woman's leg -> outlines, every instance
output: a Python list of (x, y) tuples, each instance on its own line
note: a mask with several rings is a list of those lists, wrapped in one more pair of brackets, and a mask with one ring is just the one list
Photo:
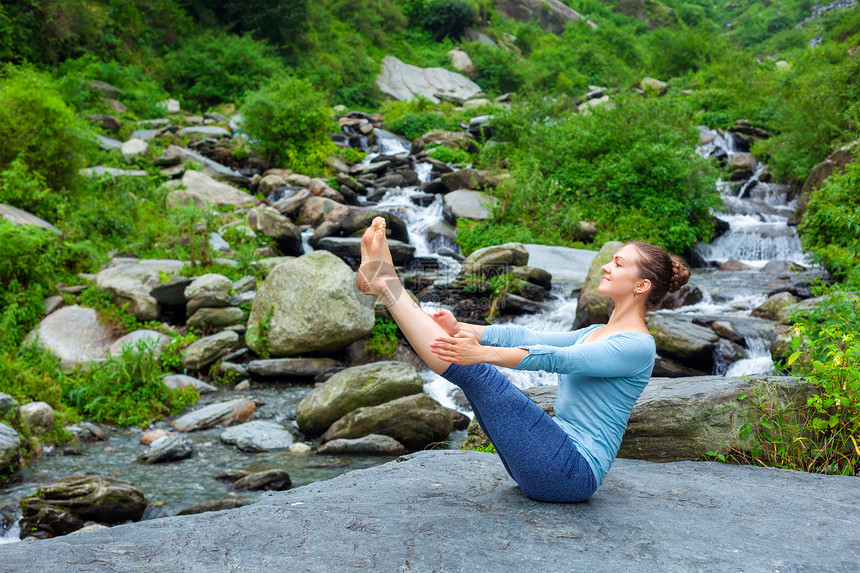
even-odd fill
[(581, 501), (590, 497), (597, 487), (596, 480), (585, 458), (580, 454), (570, 438), (547, 414), (493, 366), (486, 364), (463, 366), (452, 364), (442, 375), (463, 390), (472, 405), (480, 411), (480, 423), (503, 459), (506, 469), (527, 496), (542, 501), (565, 502)]
[(431, 369), (463, 389), (482, 427), (497, 449), (508, 472), (528, 496), (538, 500), (567, 502), (585, 500), (596, 488), (595, 479), (587, 463), (564, 431), (544, 412), (521, 391), (508, 381), (495, 367), (485, 364), (461, 366), (442, 361), (429, 349), (430, 342), (445, 333), (406, 293), (395, 272), (386, 241), (384, 219), (377, 216), (362, 238), (362, 262), (355, 281), (362, 292), (376, 296), (383, 301), (414, 349)]

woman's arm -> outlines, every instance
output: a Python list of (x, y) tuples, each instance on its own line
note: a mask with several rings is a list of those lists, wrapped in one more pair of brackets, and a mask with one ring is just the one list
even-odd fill
[(464, 365), (487, 363), (499, 366), (514, 368), (528, 354), (527, 350), (520, 348), (504, 348), (485, 346), (480, 343), (475, 336), (467, 332), (461, 332), (453, 336), (438, 336), (430, 344), (431, 351), (443, 361)]
[(440, 309), (432, 313), (428, 313), (450, 336), (454, 336), (457, 332), (464, 331), (474, 335), (484, 346), (507, 347), (514, 347), (543, 344), (555, 346), (566, 346), (574, 344), (583, 334), (586, 329), (581, 329), (574, 331), (553, 332), (535, 331), (522, 326), (506, 324), (502, 325), (481, 325), (458, 322), (450, 311)]

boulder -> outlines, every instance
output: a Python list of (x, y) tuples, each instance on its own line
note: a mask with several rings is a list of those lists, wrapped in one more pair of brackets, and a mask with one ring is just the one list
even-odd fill
[(131, 139), (128, 141), (124, 142), (120, 148), (123, 157), (128, 164), (132, 164), (137, 157), (148, 157), (151, 153), (148, 143), (140, 139)]
[(189, 345), (182, 353), (182, 363), (184, 368), (192, 370), (202, 370), (204, 369), (229, 352), (239, 341), (239, 337), (237, 333), (232, 331), (225, 331), (199, 339)]
[(360, 408), (351, 412), (331, 425), (320, 440), (324, 443), (339, 438), (357, 438), (372, 434), (382, 434), (392, 437), (411, 450), (423, 449), (429, 445), (445, 440), (452, 430), (452, 421), (450, 411), (426, 394), (414, 394), (375, 406)]
[(371, 434), (361, 438), (351, 439), (335, 439), (324, 444), (319, 448), (317, 453), (321, 455), (375, 455), (396, 456), (407, 454), (408, 450), (398, 441), (388, 436), (376, 434)]
[[(129, 482), (98, 475), (79, 475), (64, 478), (55, 483), (39, 487), (36, 492), (22, 499), (20, 503), (23, 515), (20, 529), (27, 534), (38, 532), (46, 533), (48, 536), (69, 533), (69, 529), (62, 526), (63, 522), (74, 524), (72, 530), (82, 528), (83, 522), (89, 520), (107, 524), (117, 524), (129, 521), (138, 521), (142, 518), (147, 502), (143, 492)], [(51, 523), (57, 524), (52, 530)], [(53, 521), (50, 514), (57, 518)]]
[(233, 307), (227, 308), (200, 308), (187, 320), (186, 324), (188, 327), (200, 329), (220, 329), (236, 325), (244, 325), (246, 319), (244, 311), (239, 308)]
[(456, 48), (449, 51), (448, 55), (451, 61), (452, 66), (459, 72), (471, 77), (474, 77), (477, 71), (472, 61), (469, 56), (463, 49)]
[(682, 307), (699, 303), (703, 300), (704, 294), (698, 286), (689, 283), (684, 285), (677, 292), (668, 294), (664, 300), (661, 308), (666, 309), (677, 309)]
[[(256, 503), (226, 512), (209, 512), (177, 519), (158, 519), (43, 542), (7, 544), (0, 548), (6, 570), (24, 572), (69, 570), (69, 563), (85, 563), (95, 573), (118, 571), (171, 571), (181, 567), (203, 571), (244, 570), (251, 564), (262, 570), (320, 572), (338, 570), (415, 571), (671, 571), (708, 570), (757, 571), (852, 570), (860, 557), (860, 532), (852, 526), (860, 509), (860, 483), (856, 478), (707, 462), (654, 463), (619, 458), (590, 501), (571, 504), (537, 503), (524, 497), (496, 455), (462, 451), (425, 451), (385, 464), (262, 498)], [(476, 544), (473, 534), (476, 522), (482, 525), (482, 541)], [(810, 535), (811, 523), (828, 535)], [(300, 523), (302, 534), (284, 534)]]
[(354, 236), (361, 237), (366, 230), (371, 224), (375, 217), (381, 217), (385, 219), (386, 223), (386, 237), (390, 240), (401, 241), (405, 243), (409, 243), (409, 236), (406, 224), (400, 217), (395, 214), (372, 208), (350, 209), (347, 214), (340, 222), (340, 227), (341, 233), (345, 236)]
[(614, 303), (610, 297), (596, 292), (603, 277), (602, 267), (612, 260), (613, 255), (623, 246), (623, 242), (611, 241), (604, 244), (592, 260), (580, 294), (578, 298), (576, 316), (573, 326), (575, 330), (594, 324), (607, 324), (610, 314), (614, 309)]
[(124, 349), (136, 352), (142, 348), (151, 350), (155, 358), (159, 357), (165, 345), (170, 341), (169, 337), (157, 331), (151, 330), (144, 329), (131, 332), (125, 335), (112, 344), (109, 349), (110, 355), (115, 356), (121, 355)]
[(288, 490), (292, 485), (290, 477), (286, 471), (273, 469), (249, 474), (237, 480), (233, 484), (233, 488), (237, 490), (268, 490), (281, 491)]
[(92, 361), (102, 361), (106, 359), (109, 347), (115, 339), (113, 330), (99, 321), (95, 310), (76, 305), (60, 309), (43, 319), (37, 327), (24, 340), (28, 342), (38, 337), (39, 345), (58, 358), (62, 369), (68, 369), (78, 364), (82, 364)]
[(640, 89), (647, 93), (650, 93), (658, 95), (663, 95), (665, 92), (667, 87), (667, 83), (654, 78), (646, 77), (640, 81)]
[(164, 437), (171, 437), (175, 435), (173, 433), (163, 429), (155, 429), (143, 433), (141, 436), (139, 441), (141, 445), (149, 446), (150, 445), (157, 440)]
[(438, 129), (426, 133), (413, 141), (412, 146), (413, 152), (417, 154), (430, 147), (443, 146), (453, 149), (459, 149), (477, 153), (478, 149), (477, 143), (472, 139), (464, 131), (450, 131)]
[(476, 250), (467, 257), (461, 264), (461, 275), (474, 274), (485, 276), (492, 276), (510, 271), (510, 267), (527, 265), (529, 258), (529, 253), (522, 243), (505, 243), (500, 245), (494, 245)]
[(771, 296), (763, 303), (751, 312), (751, 316), (773, 320), (777, 319), (781, 310), (786, 307), (797, 303), (797, 299), (789, 292), (781, 292)]
[(362, 407), (375, 406), (402, 397), (421, 393), (423, 389), (423, 380), (414, 367), (403, 362), (381, 361), (345, 369), (335, 374), (322, 385), (313, 389), (299, 404), (296, 411), (296, 420), (303, 433), (310, 436), (321, 435), (333, 423), (352, 411)]
[(12, 223), (14, 225), (26, 225), (33, 226), (54, 232), (58, 234), (60, 233), (59, 229), (40, 218), (30, 213), (9, 205), (4, 204), (0, 204), (0, 218)]
[(294, 435), (280, 424), (264, 420), (255, 420), (226, 429), (220, 436), (220, 440), (225, 443), (234, 445), (240, 450), (246, 452), (256, 452), (285, 449), (294, 443)]
[(728, 271), (744, 271), (751, 270), (750, 266), (735, 259), (730, 259), (725, 262), (719, 265), (719, 270)]
[(733, 175), (733, 180), (737, 180), (739, 178), (747, 178), (751, 177), (758, 163), (758, 162), (754, 155), (750, 153), (742, 152), (732, 155), (728, 163), (728, 169)]
[(253, 360), (248, 363), (248, 373), (254, 378), (274, 380), (281, 379), (315, 377), (331, 369), (341, 367), (340, 363), (330, 358), (281, 358), (279, 359), (265, 359)]
[(289, 256), (293, 255), (300, 256), (303, 252), (301, 233), (294, 224), (277, 210), (268, 206), (259, 206), (249, 211), (247, 216), (248, 224), (251, 228), (267, 237), (274, 239), (280, 251)]
[(1, 474), (6, 475), (17, 468), (19, 464), (21, 442), (18, 433), (13, 429), (5, 424), (0, 423), (0, 468), (8, 469), (10, 472), (4, 471)]
[(20, 410), (20, 403), (12, 396), (5, 393), (0, 393), (0, 418), (10, 415), (15, 416)]
[(190, 376), (179, 374), (172, 374), (164, 377), (163, 382), (165, 386), (171, 389), (176, 389), (191, 386), (197, 389), (200, 394), (202, 394), (217, 391), (217, 388), (198, 379)]
[(765, 266), (760, 269), (759, 272), (783, 275), (793, 273), (801, 272), (807, 270), (802, 266), (791, 261), (779, 260), (771, 260), (766, 263)]
[(443, 212), (444, 218), (452, 224), (456, 224), (457, 218), (462, 218), (476, 220), (486, 220), (490, 218), (493, 210), (499, 206), (499, 199), (483, 192), (466, 190), (457, 190), (446, 194), (443, 200), (444, 207)]
[(149, 464), (163, 463), (185, 459), (191, 457), (194, 453), (194, 446), (190, 439), (186, 436), (164, 436), (157, 439), (151, 443), (149, 451), (140, 456), (140, 461)]
[(135, 262), (119, 264), (100, 271), (96, 276), (96, 284), (103, 290), (110, 291), (113, 303), (119, 306), (128, 305), (126, 310), (142, 321), (152, 321), (158, 317), (158, 304), (155, 298), (150, 294), (153, 289), (160, 284), (161, 277), (159, 268)]
[(589, 266), (596, 255), (598, 251), (565, 247), (533, 244), (523, 244), (529, 255), (528, 261), (530, 265), (548, 272), (554, 280), (573, 281), (583, 283), (588, 273)]
[(653, 314), (645, 319), (650, 332), (654, 338), (660, 356), (672, 359), (682, 364), (707, 373), (712, 372), (714, 367), (714, 354), (719, 338), (712, 329), (693, 323), (692, 319), (682, 316), (663, 314)]
[(376, 84), (382, 92), (396, 100), (407, 101), (419, 96), (424, 97), (435, 103), (439, 103), (439, 95), (463, 101), (482, 92), (481, 88), (475, 83), (461, 74), (440, 68), (428, 68), (424, 69), (407, 64), (392, 56), (386, 55), (382, 62), (382, 68), (377, 79)]
[(230, 425), (237, 423), (243, 423), (249, 420), (256, 410), (256, 406), (253, 401), (243, 398), (209, 405), (193, 411), (173, 421), (172, 426), (178, 431), (187, 432), (209, 428), (217, 424)]
[(222, 127), (209, 125), (205, 125), (201, 126), (190, 126), (179, 129), (178, 135), (188, 135), (194, 137), (200, 137), (228, 138), (232, 135), (230, 131)]
[[(298, 224), (303, 225), (309, 225), (313, 227), (317, 227), (323, 223), (331, 221), (339, 224), (350, 212), (350, 208), (347, 206), (327, 198), (312, 196), (302, 202), (297, 219)], [(284, 214), (284, 210), (277, 203), (274, 207)]]
[(440, 179), (441, 182), (449, 192), (459, 190), (474, 190), (493, 189), (498, 186), (498, 177), (487, 171), (480, 170), (469, 168), (465, 168), (454, 172), (443, 174)]
[[(529, 22), (535, 24), (545, 31), (551, 32), (556, 35), (561, 36), (568, 22), (575, 22), (586, 18), (559, 0), (496, 0), (496, 5), (501, 15), (507, 18), (523, 22)], [(590, 21), (586, 21), (595, 29), (597, 25)]]
[(167, 198), (167, 203), (169, 207), (185, 206), (190, 202), (199, 207), (206, 207), (208, 203), (217, 206), (253, 206), (258, 202), (254, 197), (243, 191), (226, 183), (218, 181), (209, 175), (198, 171), (189, 170), (184, 173), (181, 182), (183, 187), (170, 192)]
[(232, 286), (232, 281), (223, 275), (213, 273), (209, 273), (197, 277), (186, 287), (183, 294), (186, 301), (186, 312), (189, 317), (202, 307), (213, 308), (222, 308), (230, 305), (230, 299), (229, 291)]
[(41, 435), (54, 429), (55, 413), (53, 408), (45, 402), (41, 401), (26, 403), (20, 407), (20, 413), (23, 423), (30, 428), (31, 432), (36, 435)]
[(331, 352), (342, 348), (355, 341), (369, 336), (375, 322), (371, 297), (361, 294), (354, 286), (355, 276), (352, 270), (336, 256), (326, 251), (316, 251), (276, 266), (265, 279), (254, 300), (248, 324), (247, 342), (250, 348), (260, 355), (267, 351), (273, 356), (280, 357), (315, 351)]

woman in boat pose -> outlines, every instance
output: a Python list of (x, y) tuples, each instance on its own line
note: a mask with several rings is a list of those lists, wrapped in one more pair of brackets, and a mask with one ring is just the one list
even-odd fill
[[(395, 271), (385, 236), (385, 219), (376, 217), (361, 240), (362, 262), (355, 280), (360, 290), (382, 300), (418, 355), (433, 371), (462, 388), (482, 429), (496, 449), (506, 470), (529, 498), (553, 502), (574, 502), (588, 499), (600, 485), (614, 460), (632, 408), (650, 379), (655, 359), (655, 343), (644, 322), (645, 311), (658, 308), (667, 294), (678, 290), (689, 279), (689, 270), (659, 247), (637, 241), (625, 244), (602, 269), (604, 274), (597, 291), (612, 298), (616, 306), (607, 324), (593, 325), (571, 332), (539, 332), (513, 325), (476, 325), (459, 323), (448, 310), (427, 314), (407, 294)], [(553, 419), (503, 376), (495, 366), (526, 370), (542, 370), (560, 374)]]

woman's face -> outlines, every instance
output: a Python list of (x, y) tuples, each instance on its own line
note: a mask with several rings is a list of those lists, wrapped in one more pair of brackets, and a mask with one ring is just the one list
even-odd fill
[(598, 293), (612, 297), (632, 297), (634, 290), (638, 288), (636, 296), (644, 296), (642, 290), (645, 284), (640, 277), (638, 268), (639, 256), (637, 249), (632, 245), (626, 245), (613, 255), (613, 260), (602, 267), (603, 276), (597, 290)]

